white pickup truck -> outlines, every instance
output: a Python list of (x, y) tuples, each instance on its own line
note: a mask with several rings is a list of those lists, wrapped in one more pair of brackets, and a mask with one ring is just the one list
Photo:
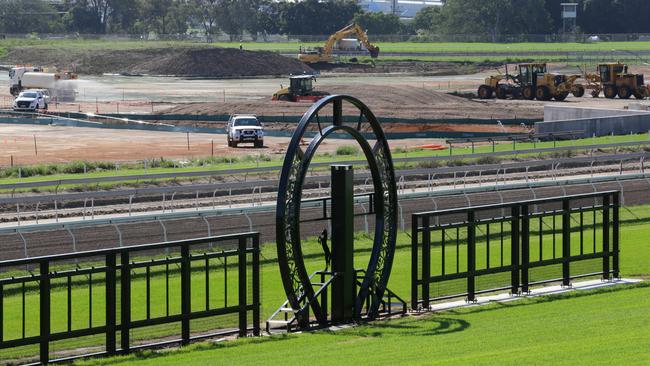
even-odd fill
[(259, 121), (255, 115), (236, 115), (238, 114), (230, 116), (226, 129), (227, 137), (229, 147), (236, 147), (240, 143), (252, 142), (256, 148), (263, 147), (263, 136), (264, 138), (263, 126)]
[(30, 111), (34, 112), (39, 109), (47, 110), (50, 98), (48, 92), (45, 90), (25, 90), (27, 91), (22, 91), (14, 101), (13, 108), (14, 111)]

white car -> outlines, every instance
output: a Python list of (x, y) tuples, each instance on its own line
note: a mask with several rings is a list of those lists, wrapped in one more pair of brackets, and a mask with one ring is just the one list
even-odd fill
[(20, 93), (14, 101), (13, 108), (14, 111), (35, 111), (38, 109), (48, 110), (49, 96), (46, 92), (40, 90), (27, 90)]
[(263, 136), (264, 138), (263, 126), (259, 121), (255, 115), (232, 115), (229, 119), (226, 129), (228, 144), (229, 147), (236, 147), (240, 143), (245, 143), (252, 142), (256, 148), (263, 147)]

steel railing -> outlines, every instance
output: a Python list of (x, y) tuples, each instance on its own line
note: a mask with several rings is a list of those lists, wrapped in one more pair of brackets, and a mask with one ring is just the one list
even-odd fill
[(477, 294), (508, 289), (513, 295), (529, 291), (531, 285), (557, 281), (569, 287), (571, 279), (597, 275), (607, 279), (619, 277), (619, 191), (606, 191), (593, 193), (515, 202), (498, 205), (480, 206), (416, 213), (412, 215), (412, 283), (412, 309), (428, 309), (431, 302), (463, 296), (470, 302), (475, 301)]
[[(260, 268), (259, 233), (245, 233), (82, 252), (5, 261), (0, 262), (0, 294), (0, 349), (5, 349), (38, 344), (41, 364), (58, 361), (51, 359), (50, 342), (89, 336), (104, 336), (103, 344), (106, 351), (91, 355), (110, 355), (127, 353), (134, 349), (170, 343), (188, 344), (191, 340), (231, 334), (246, 336), (249, 330), (248, 312), (252, 312), (252, 333), (258, 336), (260, 331)], [(152, 345), (151, 338), (134, 344), (130, 337), (132, 330), (170, 323), (181, 323), (180, 339), (169, 340), (170, 334), (161, 334), (160, 341)], [(191, 320), (236, 314), (238, 319), (235, 325), (215, 333), (213, 329), (204, 329), (197, 335), (191, 336)], [(164, 288), (164, 307), (152, 299), (152, 285), (154, 281)], [(197, 274), (204, 278), (203, 293), (192, 296), (192, 282), (196, 281)], [(234, 298), (228, 299), (228, 276), (232, 271), (237, 283)], [(210, 251), (205, 247), (232, 242), (235, 249)], [(38, 311), (26, 312), (26, 303), (38, 301)], [(89, 319), (82, 325), (72, 319), (85, 312)], [(53, 298), (66, 297), (65, 306), (54, 306)], [(80, 301), (80, 286), (88, 289), (86, 301)], [(223, 282), (210, 281), (216, 271)], [(223, 300), (217, 304), (213, 297), (215, 290)], [(143, 307), (147, 309), (138, 318), (136, 310)], [(38, 319), (38, 329), (33, 329), (34, 317)], [(9, 317), (17, 312), (22, 314), (19, 319)], [(67, 321), (53, 324), (59, 318)], [(180, 303), (180, 310), (175, 307), (175, 303)], [(194, 301), (201, 300), (199, 307)]]

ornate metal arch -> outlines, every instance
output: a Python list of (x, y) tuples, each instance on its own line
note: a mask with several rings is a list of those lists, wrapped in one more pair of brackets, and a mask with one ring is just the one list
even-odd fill
[[(343, 95), (332, 95), (318, 101), (304, 114), (289, 144), (282, 169), (278, 193), (276, 213), (276, 233), (278, 260), (283, 284), (290, 306), (297, 312), (308, 300), (318, 322), (323, 325), (327, 322), (325, 314), (314, 295), (313, 288), (304, 264), (301, 247), (300, 232), (300, 211), (303, 183), (312, 158), (318, 147), (325, 138), (334, 132), (344, 132), (350, 134), (360, 145), (365, 155), (372, 175), (374, 188), (375, 226), (374, 242), (370, 259), (356, 300), (355, 317), (360, 319), (362, 304), (370, 300), (367, 316), (372, 319), (377, 315), (380, 302), (389, 279), (395, 248), (397, 224), (397, 195), (393, 164), (387, 140), (377, 119), (367, 106), (354, 97)], [(343, 124), (343, 102), (349, 102), (361, 112), (355, 128)], [(317, 125), (318, 131), (305, 151), (301, 150), (300, 143), (312, 123)], [(328, 105), (332, 105), (332, 124), (325, 126), (317, 114)], [(372, 148), (360, 132), (366, 126), (370, 127), (369, 132), (374, 136), (375, 144)]]

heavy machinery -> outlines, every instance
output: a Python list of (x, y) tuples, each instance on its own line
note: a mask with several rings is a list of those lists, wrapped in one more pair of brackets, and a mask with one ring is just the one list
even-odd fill
[(56, 98), (57, 101), (74, 101), (76, 97), (76, 83), (77, 75), (70, 72), (49, 72), (41, 67), (27, 66), (18, 66), (10, 69), (9, 73), (10, 93), (15, 96), (19, 95), (22, 90), (29, 89), (43, 89), (47, 90), (52, 98)]
[(295, 76), (291, 76), (289, 82), (289, 88), (283, 88), (274, 93), (272, 99), (273, 100), (296, 102), (307, 101), (314, 102), (330, 94), (326, 92), (316, 91), (313, 88), (313, 81), (317, 81), (315, 75), (299, 75)]
[(535, 99), (543, 101), (554, 99), (558, 101), (563, 101), (571, 93), (577, 97), (583, 97), (585, 89), (581, 84), (575, 83), (582, 75), (573, 75), (549, 74), (545, 63), (524, 63), (517, 66), (517, 74), (513, 75), (509, 74), (506, 68), (506, 74), (491, 76), (485, 79), (485, 84), (481, 85), (478, 90), (478, 96), (482, 99), (491, 99), (495, 94), (497, 98), (504, 99), (511, 95), (514, 98), (521, 98), (529, 100)]
[(632, 96), (638, 99), (643, 99), (650, 96), (650, 87), (644, 84), (644, 74), (634, 74), (628, 73), (628, 66), (622, 63), (616, 63), (605, 63), (597, 65), (597, 74), (590, 74), (586, 73), (582, 76), (587, 82), (587, 88), (592, 90), (591, 93), (593, 97), (599, 97), (601, 90), (606, 98), (613, 99), (618, 95), (620, 99), (628, 99)]
[(372, 58), (377, 58), (379, 54), (379, 48), (369, 42), (366, 32), (356, 23), (352, 23), (341, 29), (329, 37), (324, 47), (318, 47), (312, 50), (301, 49), (299, 55), (299, 60), (306, 63), (315, 63), (324, 62), (328, 63), (333, 62), (334, 59), (332, 55), (335, 45), (349, 35), (355, 34), (361, 43), (368, 51)]

